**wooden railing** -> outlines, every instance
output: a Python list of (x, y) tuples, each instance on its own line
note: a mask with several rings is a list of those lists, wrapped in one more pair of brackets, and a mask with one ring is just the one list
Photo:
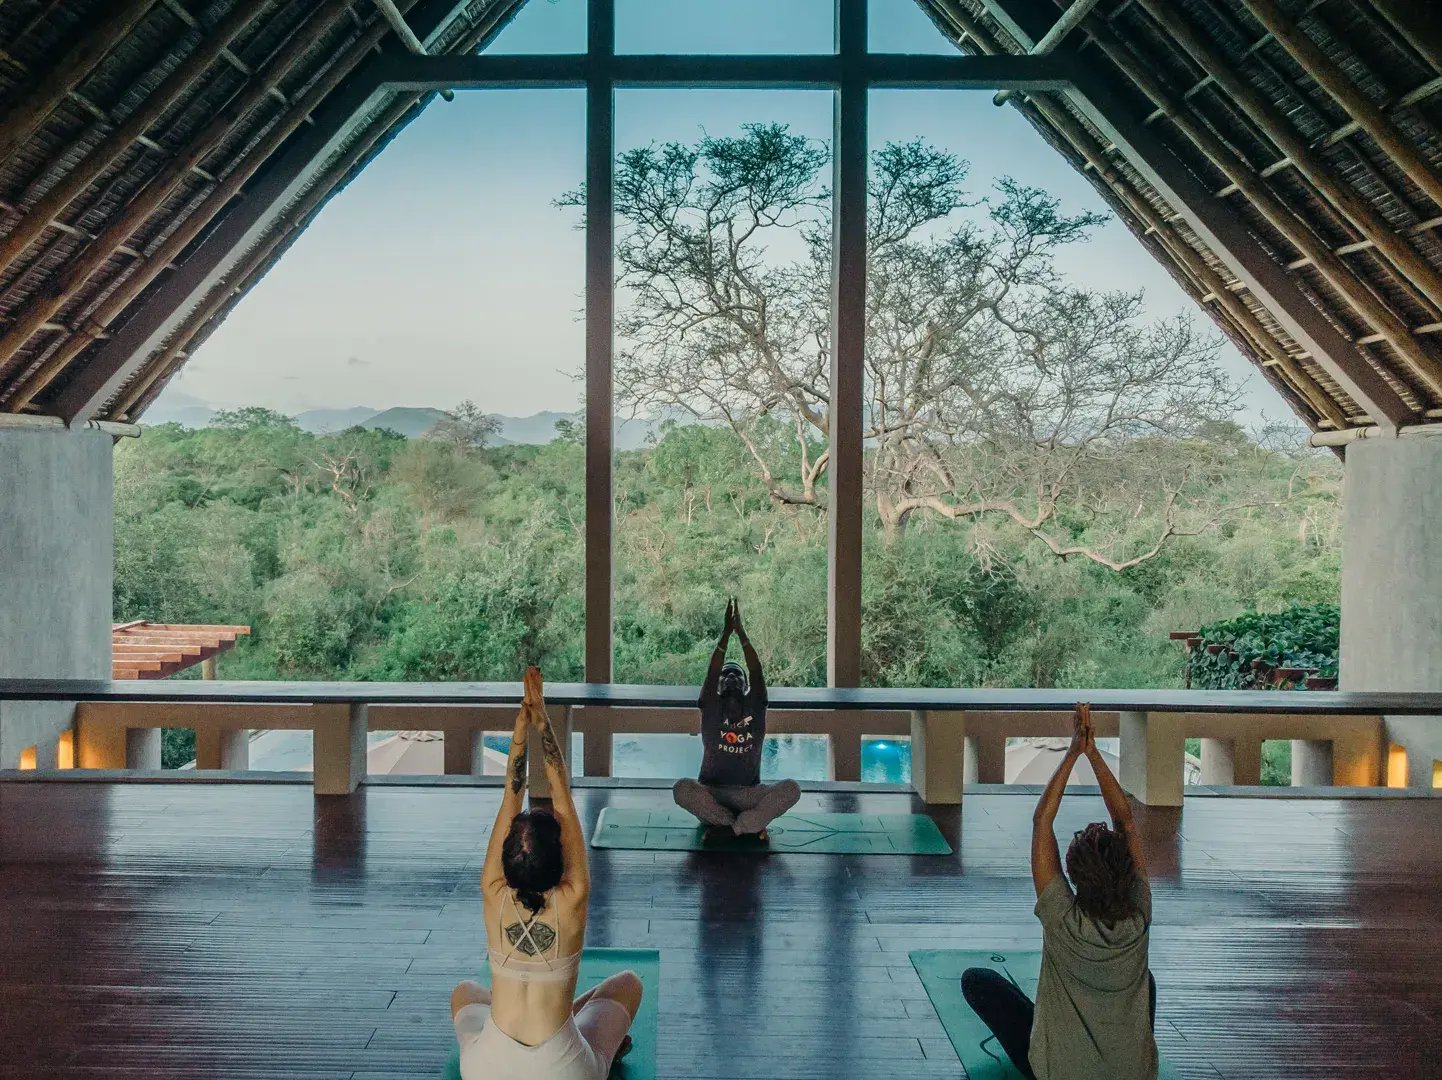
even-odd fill
[[(1090, 701), (1099, 736), (1120, 738), (1120, 781), (1138, 800), (1155, 805), (1180, 805), (1183, 793), (1184, 741), (1201, 738), (1203, 785), (1258, 784), (1263, 739), (1293, 739), (1293, 782), (1306, 785), (1376, 786), (1385, 782), (1384, 715), (1442, 715), (1442, 694), (1140, 690), (786, 689), (772, 690), (768, 732), (827, 736), (832, 779), (859, 780), (863, 736), (911, 737), (913, 787), (928, 803), (958, 804), (968, 783), (1002, 783), (1007, 737), (1069, 735), (1073, 702)], [(158, 730), (164, 726), (196, 729), (198, 769), (246, 769), (249, 732), (254, 729), (304, 729), (314, 732), (314, 782), (317, 795), (353, 792), (365, 777), (367, 731), (442, 731), (446, 774), (480, 774), (484, 732), (510, 729), (521, 688), (513, 683), (104, 682), (0, 679), (0, 712), (5, 701), (41, 700), (75, 702), (75, 764), (82, 769), (158, 768)], [(564, 747), (573, 731), (581, 734), (584, 776), (609, 776), (614, 734), (691, 732), (696, 724), (694, 687), (552, 683), (545, 692)]]

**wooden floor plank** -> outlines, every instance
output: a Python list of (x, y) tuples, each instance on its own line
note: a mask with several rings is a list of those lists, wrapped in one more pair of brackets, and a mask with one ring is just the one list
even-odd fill
[[(357, 1080), (433, 1077), (452, 1040), (445, 1002), (455, 980), (474, 974), (483, 955), (478, 874), (498, 796), (492, 788), (374, 786), (352, 796), (316, 800), (307, 787), (270, 784), (59, 784), (0, 781), (0, 1078), (32, 1080), (254, 1078)], [(906, 954), (915, 948), (1027, 948), (1039, 942), (1026, 859), (1033, 799), (1021, 794), (971, 794), (964, 809), (933, 813), (956, 855), (927, 857), (594, 851), (590, 943), (662, 950), (659, 1075), (676, 1080), (821, 1080), (901, 1077), (958, 1080), (963, 1073)], [(1188, 1080), (1357, 1080), (1442, 1074), (1442, 800), (1352, 801), (1198, 798), (1179, 809), (1138, 812), (1156, 888), (1152, 961), (1159, 987), (1158, 1042)], [(802, 810), (901, 814), (923, 809), (905, 794), (806, 793)], [(584, 789), (577, 800), (590, 824), (605, 806), (664, 806), (665, 791)], [(1104, 816), (1096, 797), (1066, 801), (1059, 833)]]

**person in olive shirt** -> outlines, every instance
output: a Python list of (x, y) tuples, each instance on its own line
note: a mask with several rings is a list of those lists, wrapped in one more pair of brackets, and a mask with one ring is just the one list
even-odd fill
[[(1078, 705), (1075, 731), (1070, 748), (1044, 792), (1034, 815), (1031, 863), (1037, 901), (1034, 910), (1043, 927), (1042, 961), (1035, 1005), (1006, 977), (991, 968), (970, 968), (962, 975), (962, 990), (969, 1005), (993, 1033), (1018, 1070), (1029, 1080), (1157, 1080), (1158, 1054), (1153, 1035), (1157, 994), (1148, 959), (1152, 903), (1143, 855), (1127, 799), (1095, 745), (1088, 705)], [(1094, 823), (1076, 833), (1068, 849), (1064, 876), (1053, 826), (1065, 787), (1076, 760), (1085, 755), (1097, 778), (1112, 824)]]
[[(674, 785), (675, 802), (708, 826), (706, 840), (715, 839), (718, 834), (750, 835), (765, 843), (767, 825), (798, 803), (801, 789), (793, 779), (767, 785), (759, 783), (768, 699), (761, 663), (742, 626), (738, 603), (734, 598), (727, 605), (725, 628), (714, 652), (698, 702), (704, 754), (698, 780), (683, 778)], [(726, 660), (727, 648), (733, 632), (740, 642), (748, 670)]]

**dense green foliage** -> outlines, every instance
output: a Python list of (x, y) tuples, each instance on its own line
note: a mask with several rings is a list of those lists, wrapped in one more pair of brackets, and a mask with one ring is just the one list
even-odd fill
[[(253, 409), (223, 415), (207, 430), (158, 426), (117, 449), (115, 618), (251, 624), (256, 632), (220, 661), (228, 678), (516, 679), (527, 662), (539, 662), (552, 679), (581, 676), (584, 489), (581, 433), (570, 428), (549, 445), (488, 448), (360, 430), (313, 437), (275, 413)], [(1085, 558), (1059, 559), (1004, 523), (919, 519), (890, 545), (882, 542), (880, 518), (868, 520), (864, 591), (865, 679), (871, 685), (1178, 686), (1183, 658), (1166, 634), (1245, 612), (1337, 599), (1336, 461), (1260, 447), (1234, 429), (1219, 430), (1194, 448), (1217, 492), (1246, 491), (1248, 504), (1198, 536), (1174, 536), (1157, 558), (1119, 574)], [(685, 426), (668, 429), (654, 446), (616, 458), (616, 679), (636, 682), (696, 682), (712, 647), (726, 596), (737, 593), (775, 685), (820, 685), (825, 677), (826, 519), (816, 508), (781, 505), (771, 498), (743, 444), (725, 428)], [(1088, 541), (1085, 521), (1063, 522), (1079, 544)]]
[(1313, 672), (1324, 678), (1337, 678), (1338, 666), (1340, 610), (1336, 602), (1305, 605), (1293, 605), (1279, 612), (1252, 612), (1203, 626), (1191, 659), (1192, 685), (1207, 689), (1265, 689), (1279, 685), (1273, 677), (1274, 671), (1292, 669)]

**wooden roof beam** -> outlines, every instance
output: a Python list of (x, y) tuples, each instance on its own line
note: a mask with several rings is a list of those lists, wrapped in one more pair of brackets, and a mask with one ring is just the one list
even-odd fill
[[(186, 313), (234, 270), (246, 253), (274, 227), (278, 217), (311, 182), (375, 101), (390, 94), (382, 88), (383, 56), (369, 59), (315, 114), (315, 123), (265, 167), (257, 182), (246, 191), (246, 197), (230, 206), (203, 242), (190, 252), (183, 265), (129, 315), (113, 337), (91, 356), (56, 400), (55, 409), (70, 421), (93, 418), (184, 322)], [(416, 22), (423, 41), (445, 29), (466, 8), (466, 0), (420, 0)], [(503, 15), (513, 10), (513, 5), (496, 8)]]
[(1411, 46), (1423, 60), (1442, 74), (1442, 23), (1439, 23), (1436, 4), (1421, 0), (1371, 0), (1373, 8), (1381, 14)]
[(47, 225), (62, 227), (57, 220), (66, 208), (78, 197), (157, 120), (173, 106), (214, 61), (223, 49), (260, 15), (273, 7), (273, 0), (254, 5), (241, 2), (184, 61), (178, 65), (125, 120), (48, 191), (30, 206), (0, 241), (0, 274), (10, 267)]
[(1286, 14), (1274, 0), (1240, 0), (1244, 6), (1281, 44), (1304, 72), (1336, 100), (1346, 112), (1437, 206), (1442, 207), (1442, 174), (1385, 114), (1379, 105), (1359, 89), (1343, 69), (1333, 62), (1323, 49), (1302, 30), (1298, 20)]
[[(411, 28), (393, 0), (374, 0), (376, 7), (392, 28), (397, 36), (412, 54), (423, 56), (429, 55), (428, 50)], [(441, 97), (448, 102), (454, 101), (454, 92), (448, 88), (439, 91)]]
[(1172, 0), (1138, 0), (1139, 5), (1160, 25), (1225, 92), (1233, 103), (1250, 117), (1323, 198), (1399, 269), (1403, 277), (1417, 287), (1437, 309), (1442, 310), (1442, 274), (1402, 237), (1397, 234), (1376, 208), (1336, 175), (1332, 167), (1315, 152), (1285, 114), (1233, 68), (1228, 58), (1193, 26)]
[[(310, 24), (311, 34), (298, 31), (273, 59), (264, 76), (246, 87), (180, 154), (165, 165), (128, 203), (123, 212), (66, 266), (51, 290), (27, 303), (17, 324), (0, 337), (0, 367), (24, 347), (36, 324), (50, 320), (135, 231), (158, 210), (194, 164), (198, 164), (266, 97), (265, 88), (285, 74), (346, 9), (346, 0), (331, 0)], [(20, 411), (57, 376), (64, 364), (51, 360), (22, 379), (5, 405), (9, 411)], [(172, 246), (167, 244), (155, 253), (157, 259)], [(166, 265), (174, 260), (174, 251), (163, 257)]]
[(6, 159), (37, 131), (54, 110), (94, 69), (110, 50), (124, 39), (150, 10), (156, 0), (118, 0), (101, 8), (104, 13), (95, 23), (89, 34), (42, 74), (17, 101), (5, 102), (0, 119), (0, 160)]
[[(1165, 252), (1194, 283), (1200, 303), (1213, 299), (1231, 323), (1250, 345), (1263, 369), (1275, 368), (1293, 392), (1285, 398), (1300, 418), (1314, 427), (1319, 420), (1341, 429), (1350, 423), (1340, 406), (1292, 356), (1201, 255), (1154, 206), (1121, 175), (1106, 156), (1111, 148), (1099, 141), (1067, 109), (1047, 95), (1030, 95), (1021, 108), (1036, 111), (1040, 123), (1047, 125), (1076, 152), (1084, 167), (1147, 232), (1155, 236)], [(989, 53), (996, 50), (980, 25), (964, 10), (949, 6), (937, 9), (957, 34), (974, 42), (977, 49)]]
[[(1342, 335), (1300, 289), (1287, 272), (1263, 252), (1240, 218), (1216, 201), (1182, 161), (1139, 120), (1127, 121), (1125, 106), (1108, 91), (1091, 67), (1077, 64), (1073, 76), (1075, 88), (1065, 96), (1116, 148), (1158, 193), (1186, 217), (1188, 223), (1238, 280), (1242, 281), (1289, 333), (1380, 427), (1394, 428), (1412, 419), (1413, 411), (1358, 349)], [(1254, 201), (1266, 205), (1270, 216), (1285, 222), (1291, 217), (1253, 175), (1246, 175), (1210, 132), (1188, 118), (1184, 109), (1173, 116), (1177, 128), (1224, 161), (1256, 194)], [(1024, 50), (1034, 40), (1020, 19), (1034, 26), (1047, 18), (1039, 0), (983, 0), (988, 11)], [(1166, 105), (1170, 95), (1093, 19), (1088, 26), (1104, 52), (1156, 103)], [(1314, 237), (1306, 244), (1321, 257), (1341, 265)], [(1398, 321), (1400, 337), (1411, 341)], [(1380, 307), (1368, 291), (1371, 306)]]

